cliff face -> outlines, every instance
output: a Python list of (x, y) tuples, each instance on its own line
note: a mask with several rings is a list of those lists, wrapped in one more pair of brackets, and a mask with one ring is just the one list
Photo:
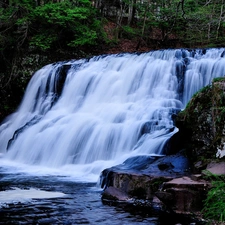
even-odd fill
[(213, 80), (212, 85), (208, 86), (204, 88), (194, 95), (188, 104), (185, 110), (179, 113), (176, 119), (176, 125), (180, 131), (181, 138), (183, 145), (182, 147), (186, 149), (187, 153), (194, 165), (194, 170), (203, 169), (206, 167), (207, 163), (216, 158), (221, 158), (224, 150), (225, 136), (225, 78), (217, 78)]

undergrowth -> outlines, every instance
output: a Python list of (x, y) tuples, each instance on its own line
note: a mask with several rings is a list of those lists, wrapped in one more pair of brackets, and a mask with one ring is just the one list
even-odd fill
[(219, 222), (225, 222), (225, 177), (212, 174), (208, 172), (207, 173), (207, 177), (210, 178), (212, 186), (210, 190), (208, 191), (206, 199), (204, 201), (204, 206), (202, 211), (205, 218), (206, 219), (211, 220), (215, 220)]

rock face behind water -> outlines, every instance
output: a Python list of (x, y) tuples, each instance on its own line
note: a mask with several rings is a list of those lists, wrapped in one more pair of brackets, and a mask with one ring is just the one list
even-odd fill
[(225, 151), (225, 78), (215, 78), (211, 85), (204, 88), (195, 95), (188, 104), (185, 110), (179, 113), (175, 120), (176, 125), (179, 129), (179, 133), (176, 134), (171, 138), (172, 142), (170, 152), (174, 154), (162, 157), (152, 157), (142, 156), (136, 157), (126, 160), (123, 164), (104, 170), (101, 175), (101, 184), (104, 189), (102, 198), (119, 201), (128, 201), (134, 199), (143, 199), (152, 202), (157, 198), (163, 206), (174, 212), (184, 214), (191, 214), (200, 212), (203, 206), (203, 202), (211, 185), (208, 181), (203, 179), (206, 170), (212, 173), (220, 175), (225, 175), (224, 165)]

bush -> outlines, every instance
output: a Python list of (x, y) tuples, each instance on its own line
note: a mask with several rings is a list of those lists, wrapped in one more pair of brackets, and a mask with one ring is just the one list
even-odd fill
[(212, 187), (209, 191), (206, 199), (204, 202), (203, 214), (206, 219), (219, 221), (220, 222), (224, 222), (225, 220), (225, 177), (223, 176), (217, 176), (212, 174), (208, 174), (208, 175), (212, 180)]

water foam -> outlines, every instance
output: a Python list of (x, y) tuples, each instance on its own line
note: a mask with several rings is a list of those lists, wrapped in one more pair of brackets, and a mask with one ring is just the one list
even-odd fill
[(30, 166), (30, 171), (34, 170), (45, 173), (74, 175), (83, 179), (95, 179), (102, 169), (120, 163), (127, 158), (137, 155), (165, 154), (164, 146), (168, 141), (178, 130), (175, 126), (172, 118), (178, 111), (183, 109), (194, 93), (206, 85), (210, 84), (213, 78), (225, 75), (225, 59), (223, 55), (224, 49), (209, 49), (205, 51), (199, 50), (191, 51), (179, 49), (173, 50), (155, 51), (139, 55), (135, 54), (111, 55), (96, 57), (89, 60), (83, 60), (55, 63), (44, 67), (35, 73), (28, 86), (23, 100), (18, 110), (4, 121), (0, 128), (0, 150), (8, 164), (13, 161), (23, 165)]

